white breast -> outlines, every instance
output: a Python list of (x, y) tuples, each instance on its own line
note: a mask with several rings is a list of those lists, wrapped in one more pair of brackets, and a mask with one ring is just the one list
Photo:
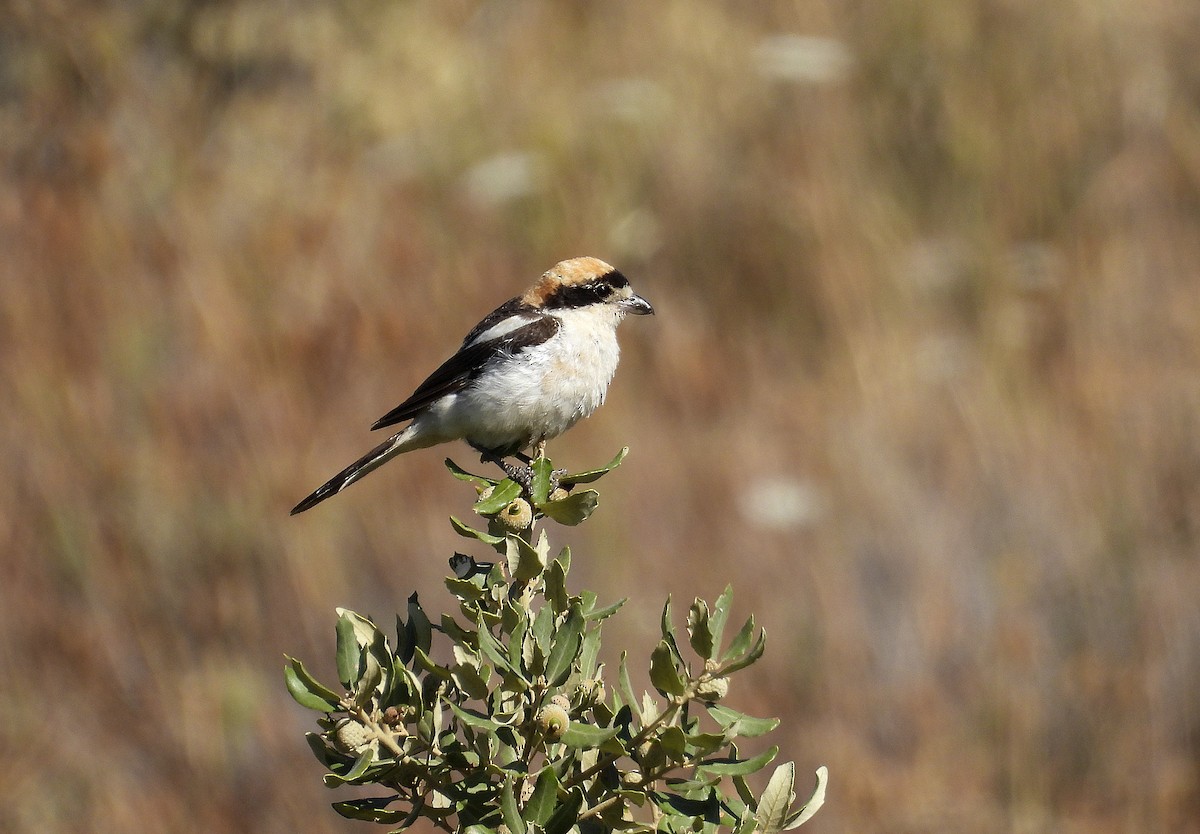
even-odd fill
[(556, 437), (601, 405), (618, 364), (619, 352), (615, 331), (621, 316), (617, 311), (595, 306), (578, 310), (555, 311), (562, 324), (557, 334), (544, 344), (527, 349), (487, 370), (473, 385), (445, 402), (440, 416), (451, 433), (487, 448), (502, 448)]

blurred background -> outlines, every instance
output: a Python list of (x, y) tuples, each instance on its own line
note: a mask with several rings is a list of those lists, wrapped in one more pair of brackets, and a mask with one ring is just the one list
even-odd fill
[(366, 427), (410, 392), (479, 318), (561, 258), (588, 254), (616, 263), (659, 313), (623, 325), (624, 361), (603, 410), (550, 447), (557, 465), (586, 469), (630, 444), (627, 463), (602, 483), (602, 508), (583, 529), (552, 533), (575, 548), (574, 586), (632, 602), (607, 630), (606, 654), (649, 658), (663, 599), (712, 598), (733, 582), (736, 620), (753, 612), (769, 633), (767, 656), (733, 687), (731, 705), (784, 719), (777, 741), (802, 774), (830, 767), (830, 795), (811, 832), (1200, 832), (1200, 304), (1200, 6), (1178, 0), (713, 2), (133, 0), (11, 0), (0, 11), (0, 654), (0, 829), (7, 831), (369, 831), (336, 816), (302, 736), (313, 721), (283, 690), (284, 651), (332, 679), (335, 605), (390, 619), (414, 589), (431, 612), (445, 610), (446, 557), (471, 545), (453, 534), (445, 516), (468, 514), (473, 494), (442, 470), (443, 453), (476, 464), (463, 445), (414, 453), (304, 516), (288, 518), (291, 505), (378, 440)]

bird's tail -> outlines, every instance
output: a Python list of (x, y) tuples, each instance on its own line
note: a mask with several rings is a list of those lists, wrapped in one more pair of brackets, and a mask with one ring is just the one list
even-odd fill
[(290, 514), (295, 515), (311, 508), (339, 492), (399, 454), (430, 444), (421, 442), (413, 425), (410, 426), (379, 445), (337, 474), (294, 507)]

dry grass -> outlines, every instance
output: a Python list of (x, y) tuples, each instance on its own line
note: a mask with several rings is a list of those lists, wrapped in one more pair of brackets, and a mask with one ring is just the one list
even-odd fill
[(599, 463), (625, 442), (635, 451), (605, 486), (605, 507), (574, 541), (587, 585), (638, 610), (614, 638), (647, 655), (661, 597), (714, 596), (728, 580), (772, 634), (767, 657), (735, 702), (785, 718), (784, 751), (804, 769), (829, 764), (833, 787), (812, 831), (1200, 832), (1200, 291), (1200, 12), (1185, 2), (983, 0), (913, 3), (184, 2), (11, 2), (0, 15), (0, 397), (0, 695), (0, 830), (35, 831), (343, 831), (300, 737), (308, 719), (283, 693), (280, 655), (330, 656), (334, 604), (389, 616), (413, 588), (437, 611), (444, 559), (458, 543), (443, 518), (468, 506), (433, 452), (415, 454), (310, 514), (289, 520), (288, 507), (369, 444), (366, 425), (397, 402), (481, 314), (561, 257), (590, 253), (619, 264), (660, 313), (624, 326), (625, 361), (606, 408), (552, 450), (561, 464)]

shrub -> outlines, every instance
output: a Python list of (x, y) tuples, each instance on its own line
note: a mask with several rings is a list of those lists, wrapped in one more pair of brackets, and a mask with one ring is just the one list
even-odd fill
[(398, 832), (423, 817), (442, 829), (477, 834), (563, 834), (570, 831), (775, 832), (803, 824), (822, 805), (827, 771), (818, 768), (816, 788), (804, 804), (795, 805), (793, 763), (777, 766), (761, 794), (751, 790), (746, 777), (770, 764), (779, 751), (773, 746), (756, 755), (742, 755), (738, 741), (772, 732), (779, 720), (747, 716), (725, 704), (733, 675), (762, 657), (766, 637), (751, 618), (725, 642), (732, 592), (728, 587), (712, 605), (697, 598), (687, 612), (685, 641), (675, 627), (669, 597), (661, 616), (661, 639), (649, 656), (649, 678), (658, 695), (634, 692), (623, 651), (614, 680), (601, 660), (602, 626), (625, 602), (602, 604), (595, 592), (567, 590), (571, 553), (565, 546), (553, 559), (546, 531), (534, 532), (542, 518), (573, 526), (586, 520), (597, 505), (598, 492), (581, 486), (595, 481), (620, 464), (625, 449), (607, 467), (576, 474), (557, 473), (545, 457), (532, 462), (526, 484), (474, 475), (447, 461), (451, 473), (478, 489), (475, 511), (488, 522), (484, 531), (450, 518), (456, 531), (497, 551), (495, 563), (455, 553), (445, 585), (458, 607), (432, 623), (414, 592), (396, 623), (395, 644), (371, 618), (338, 608), (336, 662), (341, 692), (317, 682), (300, 661), (289, 657), (284, 671), (289, 691), (300, 705), (325, 713), (307, 742), (327, 772), (325, 785), (377, 785), (388, 793), (333, 803), (342, 816), (392, 825)]

